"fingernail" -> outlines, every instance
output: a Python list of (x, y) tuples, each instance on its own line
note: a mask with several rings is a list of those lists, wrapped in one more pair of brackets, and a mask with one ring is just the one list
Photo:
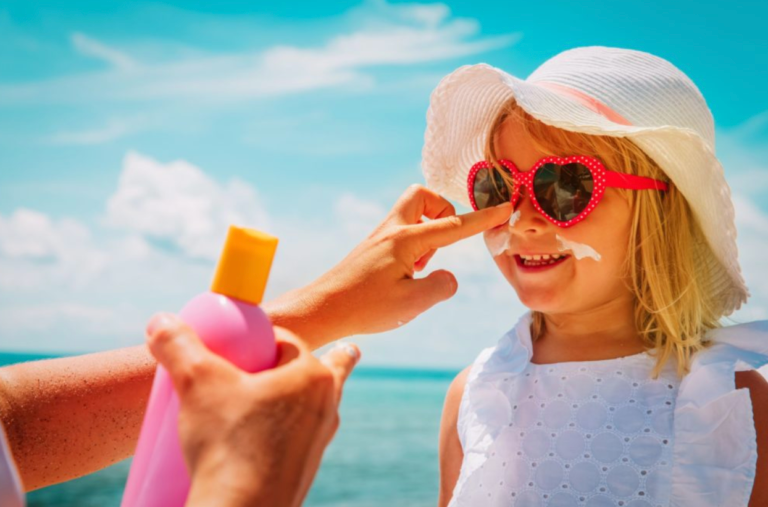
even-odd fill
[(350, 356), (355, 359), (356, 363), (360, 359), (360, 355), (358, 349), (350, 343), (344, 342), (338, 342), (334, 348), (340, 350), (342, 350)]
[(504, 209), (508, 208), (512, 206), (512, 203), (509, 201), (506, 202), (496, 206), (497, 208)]
[(146, 334), (149, 336), (153, 335), (159, 328), (167, 326), (170, 322), (169, 314), (163, 313), (157, 313), (152, 317), (147, 325), (146, 330)]

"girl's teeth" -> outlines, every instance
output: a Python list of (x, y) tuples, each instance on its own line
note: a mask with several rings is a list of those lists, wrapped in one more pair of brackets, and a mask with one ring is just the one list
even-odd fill
[(542, 254), (538, 255), (532, 255), (528, 256), (520, 255), (524, 265), (527, 266), (540, 266), (552, 264), (566, 257), (564, 254)]

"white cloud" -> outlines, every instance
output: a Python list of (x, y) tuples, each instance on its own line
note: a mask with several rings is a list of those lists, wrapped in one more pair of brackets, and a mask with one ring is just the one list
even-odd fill
[(739, 259), (743, 275), (751, 294), (750, 298), (745, 306), (733, 315), (732, 319), (738, 322), (742, 322), (760, 319), (768, 319), (768, 264), (765, 260), (765, 253), (768, 249), (768, 214), (759, 209), (756, 205), (743, 195), (735, 194), (734, 201), (738, 234)]
[(339, 197), (334, 206), (335, 214), (343, 229), (352, 237), (362, 239), (373, 231), (376, 226), (386, 217), (387, 210), (378, 203), (362, 199), (355, 195), (350, 193), (345, 193)]
[(410, 65), (465, 56), (511, 45), (519, 39), (519, 34), (480, 38), (478, 22), (470, 19), (451, 18), (449, 9), (443, 4), (421, 5), (396, 5), (378, 1), (367, 3), (347, 14), (354, 22), (348, 33), (334, 37), (317, 47), (282, 46), (213, 55), (189, 51), (183, 56), (161, 61), (137, 61), (124, 50), (117, 49), (84, 34), (76, 33), (71, 37), (76, 50), (85, 55), (103, 60), (111, 65), (107, 70), (34, 82), (0, 85), (0, 103), (44, 102), (75, 103), (111, 100), (189, 100), (220, 101), (285, 95), (332, 87), (370, 86), (375, 78), (364, 70), (375, 66)]
[(741, 124), (729, 129), (717, 130), (717, 148), (718, 156), (723, 163), (730, 186), (738, 193), (748, 197), (764, 209), (768, 209), (768, 198), (766, 194), (768, 190), (768, 145), (764, 142), (768, 137), (768, 110), (748, 119)]
[(135, 152), (130, 152), (125, 156), (117, 190), (107, 203), (106, 223), (111, 226), (136, 233), (148, 239), (169, 242), (190, 257), (214, 260), (218, 257), (229, 224), (266, 229), (270, 228), (267, 217), (254, 188), (245, 182), (235, 179), (221, 185), (209, 177), (198, 167), (181, 160), (164, 164)]
[(64, 131), (53, 134), (45, 139), (45, 142), (56, 145), (94, 145), (106, 143), (126, 136), (145, 129), (147, 125), (146, 121), (136, 118), (113, 118), (107, 122), (104, 126), (93, 129), (74, 131)]
[(80, 287), (88, 283), (100, 275), (107, 260), (103, 253), (94, 248), (90, 231), (85, 225), (77, 221), (66, 218), (55, 220), (40, 212), (21, 208), (8, 217), (0, 216), (0, 258), (4, 260), (0, 265), (0, 289), (11, 291), (42, 288), (48, 283), (55, 285), (65, 284), (69, 287)]
[(84, 34), (76, 32), (72, 34), (71, 38), (73, 47), (83, 55), (90, 56), (105, 61), (118, 70), (128, 71), (136, 69), (138, 65), (136, 61), (128, 55), (114, 48), (108, 46)]
[[(4, 349), (43, 350), (58, 352), (107, 349), (141, 342), (146, 319), (158, 310), (176, 311), (195, 293), (207, 290), (227, 225), (241, 217), (251, 217), (247, 225), (263, 228), (263, 223), (273, 223), (270, 231), (281, 239), (267, 290), (267, 299), (306, 284), (337, 263), (385, 218), (388, 209), (379, 202), (348, 192), (317, 195), (317, 206), (333, 211), (328, 218), (296, 216), (284, 211), (268, 217), (254, 188), (245, 182), (220, 183), (186, 161), (163, 163), (134, 152), (126, 154), (117, 188), (106, 204), (105, 219), (92, 227), (70, 219), (51, 217), (33, 210), (18, 210), (0, 221), (0, 337)], [(492, 343), (521, 312), (513, 292), (500, 277), (479, 236), (438, 252), (426, 272), (444, 267), (453, 271), (460, 281), (460, 294), (412, 323), (385, 336), (368, 339), (359, 337), (369, 364), (408, 364), (456, 365), (475, 354), (479, 346)], [(489, 313), (495, 318), (468, 318)], [(415, 352), (406, 356), (402, 352), (406, 346)]]
[(746, 305), (732, 316), (733, 321), (742, 322), (768, 318), (768, 269), (764, 253), (768, 248), (768, 200), (765, 193), (768, 189), (768, 150), (765, 145), (768, 122), (768, 112), (763, 112), (730, 129), (718, 131), (718, 155), (724, 166), (731, 189), (735, 210), (738, 235), (739, 260), (745, 280), (750, 291), (751, 296)]
[(37, 211), (19, 208), (8, 218), (0, 217), (0, 253), (11, 258), (31, 258), (40, 259), (65, 257), (72, 245), (90, 241), (90, 234), (87, 228), (78, 222), (64, 218), (54, 223), (49, 217)]
[(219, 182), (194, 165), (181, 160), (164, 164), (137, 152), (127, 153), (115, 191), (107, 201), (103, 220), (92, 227), (70, 218), (54, 218), (35, 210), (19, 209), (9, 216), (0, 215), (0, 339), (4, 349), (64, 351), (97, 350), (141, 342), (145, 320), (158, 310), (176, 311), (192, 296), (207, 289), (229, 224), (255, 227), (277, 235), (281, 241), (267, 291), (268, 298), (306, 284), (336, 263), (384, 216), (384, 207), (351, 194), (318, 196), (327, 202), (320, 204), (335, 212), (330, 223), (311, 217), (288, 216), (275, 220), (268, 217), (253, 186), (242, 181)]

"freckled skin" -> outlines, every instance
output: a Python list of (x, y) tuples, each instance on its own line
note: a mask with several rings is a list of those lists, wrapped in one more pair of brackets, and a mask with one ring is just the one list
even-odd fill
[(88, 474), (131, 456), (134, 452), (150, 391), (156, 363), (144, 345), (130, 348), (69, 358), (47, 360), (0, 368), (0, 419), (5, 429), (12, 454), (19, 470), (24, 488), (28, 491)]

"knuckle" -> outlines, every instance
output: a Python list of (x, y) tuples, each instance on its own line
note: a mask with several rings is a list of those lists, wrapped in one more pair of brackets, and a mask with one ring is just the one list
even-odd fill
[(163, 327), (159, 329), (152, 334), (148, 338), (150, 345), (159, 346), (163, 346), (167, 344), (173, 340), (177, 334), (177, 329), (174, 327), (167, 326), (169, 327)]
[(203, 360), (191, 360), (182, 367), (178, 371), (176, 380), (179, 386), (179, 391), (189, 391), (196, 382), (209, 382), (211, 375), (211, 369), (209, 364)]
[(456, 228), (458, 228), (462, 226), (464, 222), (462, 218), (458, 216), (454, 215), (449, 216), (444, 218), (447, 227)]
[(411, 196), (415, 196), (425, 192), (428, 191), (424, 186), (420, 184), (415, 183), (410, 185), (409, 186), (406, 191), (407, 194)]
[(202, 359), (193, 359), (189, 361), (186, 370), (195, 378), (205, 378), (209, 376), (210, 371), (210, 367), (208, 362), (201, 358)]
[(179, 395), (183, 396), (191, 390), (195, 383), (197, 377), (187, 368), (179, 370), (174, 377), (173, 382)]
[(383, 240), (392, 242), (395, 244), (399, 244), (405, 241), (410, 238), (410, 231), (406, 227), (396, 226), (388, 229), (385, 234)]

